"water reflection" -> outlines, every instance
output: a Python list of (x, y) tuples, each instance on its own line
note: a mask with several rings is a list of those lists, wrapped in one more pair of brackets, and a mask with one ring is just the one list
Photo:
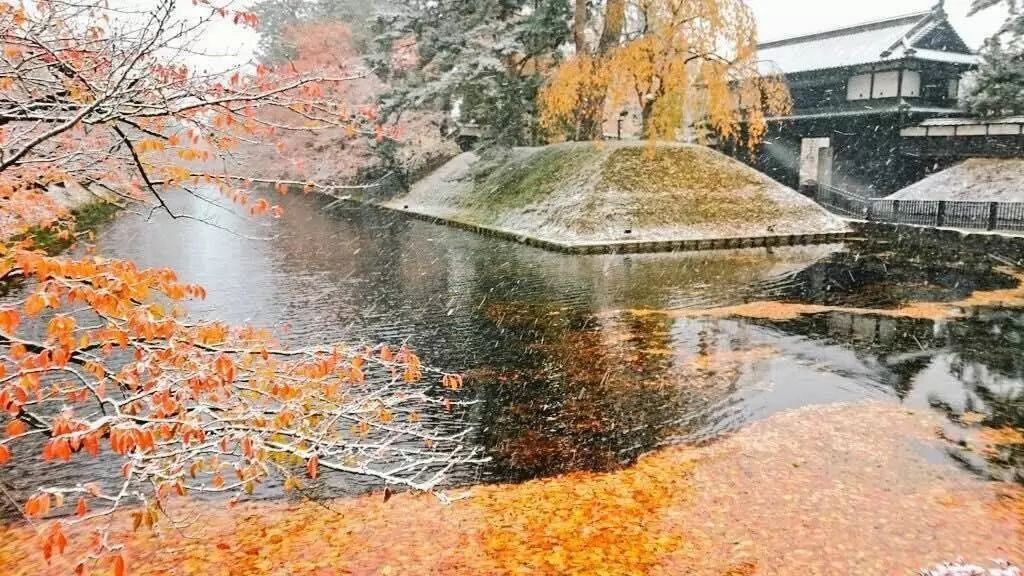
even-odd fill
[[(656, 255), (564, 256), (370, 210), (346, 208), (326, 214), (317, 198), (287, 198), (285, 218), (266, 227), (182, 196), (182, 211), (201, 214), (245, 236), (274, 236), (272, 241), (253, 241), (200, 223), (123, 216), (100, 235), (100, 252), (132, 258), (144, 265), (175, 267), (183, 278), (204, 284), (211, 296), (191, 309), (196, 314), (275, 327), (283, 339), (298, 343), (327, 340), (408, 342), (432, 363), (470, 375), (465, 392), (481, 401), (466, 417), (477, 427), (476, 440), (494, 459), (482, 469), (455, 470), (454, 481), (519, 480), (579, 469), (611, 470), (665, 443), (706, 440), (755, 419), (803, 405), (875, 398), (916, 407), (939, 406), (954, 416), (972, 410), (984, 415), (986, 426), (1022, 428), (1022, 315), (1013, 311), (979, 311), (965, 318), (937, 321), (835, 312), (786, 320), (692, 317), (671, 311), (738, 304), (759, 300), (889, 308), (916, 301), (957, 301), (974, 291), (1014, 287), (1017, 280), (997, 270), (998, 262), (946, 253), (941, 259), (879, 243)], [(1021, 453), (1018, 449), (983, 461), (985, 466), (1019, 466)], [(337, 479), (327, 481), (330, 491), (360, 490), (367, 485)], [(42, 471), (26, 470), (18, 482), (29, 484)]]

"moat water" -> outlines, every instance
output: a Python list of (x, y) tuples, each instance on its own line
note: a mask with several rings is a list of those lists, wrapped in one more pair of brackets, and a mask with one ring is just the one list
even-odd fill
[[(972, 308), (956, 319), (919, 319), (894, 316), (889, 312), (913, 302), (955, 302), (975, 292), (1014, 288), (1018, 282), (1003, 260), (945, 250), (934, 253), (905, 249), (884, 240), (833, 245), (671, 254), (579, 256), (561, 255), (364, 208), (344, 207), (324, 211), (325, 199), (289, 196), (281, 220), (248, 220), (192, 198), (179, 199), (179, 208), (219, 224), (122, 214), (98, 234), (100, 254), (133, 259), (142, 266), (174, 267), (183, 280), (205, 285), (209, 298), (190, 305), (194, 316), (272, 327), (292, 345), (331, 341), (409, 343), (427, 363), (467, 375), (462, 397), (479, 401), (461, 414), (432, 414), (438, 425), (473, 426), (472, 441), (491, 458), (489, 463), (452, 470), (451, 483), (517, 481), (577, 470), (612, 470), (666, 444), (708, 441), (752, 421), (801, 406), (871, 399), (948, 413), (952, 424), (965, 412), (980, 414), (988, 426), (1024, 427), (1024, 310)], [(830, 311), (778, 320), (693, 312), (753, 302), (807, 303), (836, 307)], [(1013, 453), (984, 459), (951, 446), (938, 455), (987, 475), (1013, 478), (1020, 467)], [(76, 467), (19, 465), (5, 480), (16, 493), (45, 477), (96, 473)], [(322, 490), (350, 494), (373, 486), (362, 479), (327, 475)]]

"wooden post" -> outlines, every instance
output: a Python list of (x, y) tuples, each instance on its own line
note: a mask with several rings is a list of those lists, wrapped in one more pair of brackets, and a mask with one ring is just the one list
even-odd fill
[(999, 206), (997, 202), (990, 202), (989, 205), (988, 230), (993, 230), (997, 227), (998, 207)]
[(944, 226), (945, 222), (946, 206), (946, 201), (939, 200), (938, 205), (936, 216), (935, 226), (940, 227)]
[(892, 218), (894, 222), (899, 223), (900, 221), (899, 214), (900, 200), (893, 200), (893, 214)]

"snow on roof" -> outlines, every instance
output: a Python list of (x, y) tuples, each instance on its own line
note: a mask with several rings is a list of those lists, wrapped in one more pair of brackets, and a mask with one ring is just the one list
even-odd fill
[(934, 174), (923, 180), (893, 194), (887, 199), (918, 200), (984, 201), (991, 202), (1024, 202), (1024, 158), (1006, 159), (976, 158), (967, 160), (950, 168)]
[(966, 54), (936, 50), (915, 48), (912, 54), (908, 53), (907, 55), (922, 60), (951, 63), (956, 64), (975, 65), (980, 64), (981, 58), (974, 54)]
[(914, 57), (919, 59), (964, 64), (974, 64), (978, 62), (974, 55), (928, 49), (914, 48), (914, 44), (929, 33), (947, 22), (944, 11), (937, 9), (865, 23), (839, 29), (763, 43), (758, 47), (762, 73), (783, 73), (787, 74), (852, 66)]
[(1024, 123), (1024, 116), (1010, 116), (1012, 117), (992, 118), (981, 119), (974, 117), (930, 118), (923, 121), (918, 125), (923, 127), (938, 126), (969, 125), (982, 124), (1009, 124)]
[(785, 120), (797, 120), (865, 116), (870, 116), (882, 114), (895, 114), (899, 113), (916, 114), (953, 114), (961, 111), (957, 109), (951, 108), (892, 105), (894, 106), (875, 107), (869, 106), (846, 110), (839, 110), (831, 109), (818, 112), (800, 113), (766, 118), (770, 121)]

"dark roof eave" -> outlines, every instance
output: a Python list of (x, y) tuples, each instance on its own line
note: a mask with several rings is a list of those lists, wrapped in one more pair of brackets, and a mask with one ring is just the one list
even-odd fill
[(846, 70), (852, 71), (858, 69), (875, 66), (898, 66), (912, 60), (918, 62), (937, 63), (967, 69), (977, 68), (977, 64), (971, 64), (951, 62), (917, 57), (913, 55), (908, 55), (903, 58), (889, 60), (885, 60), (825, 68), (820, 68), (801, 70), (794, 72), (788, 72), (782, 71), (781, 74), (786, 77), (793, 77), (805, 74), (818, 74), (826, 72), (834, 72)]

